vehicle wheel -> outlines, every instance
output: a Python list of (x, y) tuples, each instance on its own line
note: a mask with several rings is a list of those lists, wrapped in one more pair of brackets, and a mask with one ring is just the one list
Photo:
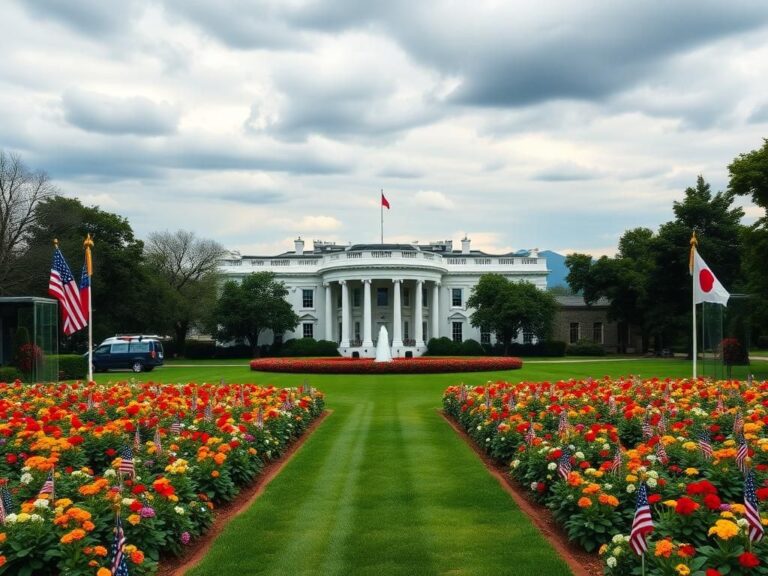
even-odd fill
[(143, 371), (144, 370), (144, 366), (142, 362), (140, 361), (135, 361), (132, 365), (132, 371), (135, 373), (139, 373)]

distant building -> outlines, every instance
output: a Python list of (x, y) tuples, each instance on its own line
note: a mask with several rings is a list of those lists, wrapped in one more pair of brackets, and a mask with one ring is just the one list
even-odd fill
[(589, 307), (585, 302), (582, 296), (559, 296), (555, 298), (561, 306), (557, 314), (553, 331), (553, 339), (564, 341), (571, 344), (584, 340), (600, 344), (605, 348), (606, 352), (631, 354), (642, 352), (642, 342), (641, 335), (638, 329), (626, 323), (609, 320), (608, 313), (610, 302), (607, 298), (601, 298)]
[[(491, 334), (471, 326), (470, 319), (472, 312), (465, 304), (482, 274), (497, 273), (513, 281), (528, 281), (543, 290), (547, 287), (548, 264), (537, 250), (497, 255), (471, 249), (468, 237), (462, 240), (460, 250), (454, 250), (450, 240), (425, 244), (360, 244), (347, 246), (315, 240), (312, 250), (305, 250), (305, 242), (299, 237), (293, 251), (273, 256), (244, 256), (232, 251), (221, 261), (220, 271), (229, 279), (242, 279), (251, 272), (270, 270), (288, 287), (288, 299), (301, 321), (297, 330), (277, 337), (286, 339), (307, 337), (336, 341), (343, 356), (373, 357), (380, 326), (386, 326), (394, 357), (423, 355), (428, 339), (446, 336), (456, 341), (471, 339), (484, 343), (496, 341)], [(275, 335), (265, 334), (259, 344), (271, 344)], [(532, 341), (532, 334), (519, 334), (519, 342)]]

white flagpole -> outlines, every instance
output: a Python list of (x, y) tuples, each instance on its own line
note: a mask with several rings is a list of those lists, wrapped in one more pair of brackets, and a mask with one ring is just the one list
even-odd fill
[(92, 302), (92, 273), (91, 248), (93, 245), (93, 241), (89, 233), (84, 243), (86, 254), (86, 267), (88, 275), (89, 286), (88, 293), (88, 382), (93, 381), (93, 364), (92, 360), (93, 348), (93, 325)]
[(697, 284), (696, 286), (697, 279), (695, 276), (695, 258), (697, 241), (694, 230), (690, 243), (691, 247), (689, 263), (690, 272), (692, 277), (692, 333), (693, 353), (692, 376), (694, 380), (697, 378), (697, 328), (696, 301), (695, 300)]
[(381, 189), (380, 203), (381, 221), (381, 242), (382, 246), (384, 244), (383, 239), (383, 189)]

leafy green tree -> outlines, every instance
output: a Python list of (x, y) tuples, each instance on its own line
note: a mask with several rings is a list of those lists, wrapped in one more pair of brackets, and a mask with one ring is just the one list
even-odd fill
[(519, 283), (510, 281), (498, 274), (483, 274), (467, 302), (467, 306), (474, 309), (471, 318), (471, 325), (494, 332), (499, 340), (504, 341), (505, 353), (508, 352), (510, 340), (521, 331), (530, 332), (540, 339), (546, 339), (551, 334), (552, 326), (557, 309), (557, 302), (552, 294), (538, 289), (532, 284), (525, 282)]
[(728, 167), (730, 176), (729, 191), (737, 195), (751, 196), (754, 203), (768, 211), (768, 139), (764, 139), (763, 148), (739, 155)]
[(246, 276), (241, 283), (234, 281), (226, 281), (216, 306), (216, 319), (220, 327), (219, 338), (223, 340), (238, 339), (247, 339), (255, 356), (260, 335), (268, 329), (277, 335), (298, 327), (299, 319), (286, 299), (288, 292), (284, 284), (276, 280), (274, 272), (258, 272)]
[[(135, 237), (128, 221), (119, 215), (103, 211), (96, 207), (84, 206), (78, 199), (55, 196), (40, 203), (36, 210), (36, 221), (27, 235), (27, 250), (24, 256), (27, 277), (19, 279), (25, 294), (46, 296), (53, 249), (52, 240), (56, 237), (78, 283), (80, 278), (84, 255), (83, 244), (86, 234), (90, 233), (94, 240), (93, 257), (92, 299), (94, 316), (94, 338), (97, 343), (105, 337), (120, 332), (156, 332), (164, 325), (163, 286), (154, 281), (143, 261), (143, 243)], [(65, 348), (82, 348), (86, 343), (86, 331), (81, 331), (62, 341)]]
[(180, 230), (176, 232), (158, 232), (150, 234), (145, 249), (145, 254), (148, 266), (155, 272), (156, 279), (165, 286), (167, 298), (164, 305), (171, 320), (169, 327), (173, 330), (178, 350), (183, 353), (188, 332), (191, 327), (203, 328), (212, 324), (211, 316), (216, 304), (217, 290), (219, 279), (217, 268), (219, 260), (224, 252), (223, 247), (215, 241), (197, 238), (193, 232)]

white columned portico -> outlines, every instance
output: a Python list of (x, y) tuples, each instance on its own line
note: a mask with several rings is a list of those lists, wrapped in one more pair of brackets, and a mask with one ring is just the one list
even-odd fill
[(401, 287), (402, 279), (394, 279), (393, 282), (394, 287), (393, 308), (393, 333), (392, 348), (403, 346), (402, 335), (401, 299)]
[(423, 298), (422, 294), (423, 284), (423, 280), (417, 280), (416, 283), (415, 306), (414, 317), (414, 325), (415, 343), (416, 347), (424, 347), (423, 332)]
[(439, 304), (440, 282), (434, 282), (433, 289), (433, 294), (431, 306), (431, 313), (432, 327), (431, 334), (432, 338), (440, 338), (439, 329)]
[(330, 283), (324, 283), (323, 285), (325, 289), (325, 339), (328, 341), (334, 341), (333, 336), (333, 325), (332, 302), (332, 288)]
[(363, 338), (362, 347), (373, 347), (372, 337), (371, 318), (372, 320), (371, 299), (371, 279), (364, 279), (363, 281), (364, 302), (363, 313)]
[(349, 328), (350, 320), (349, 297), (347, 281), (342, 279), (339, 283), (340, 283), (342, 290), (342, 330), (340, 346), (342, 348), (348, 348), (350, 345)]

